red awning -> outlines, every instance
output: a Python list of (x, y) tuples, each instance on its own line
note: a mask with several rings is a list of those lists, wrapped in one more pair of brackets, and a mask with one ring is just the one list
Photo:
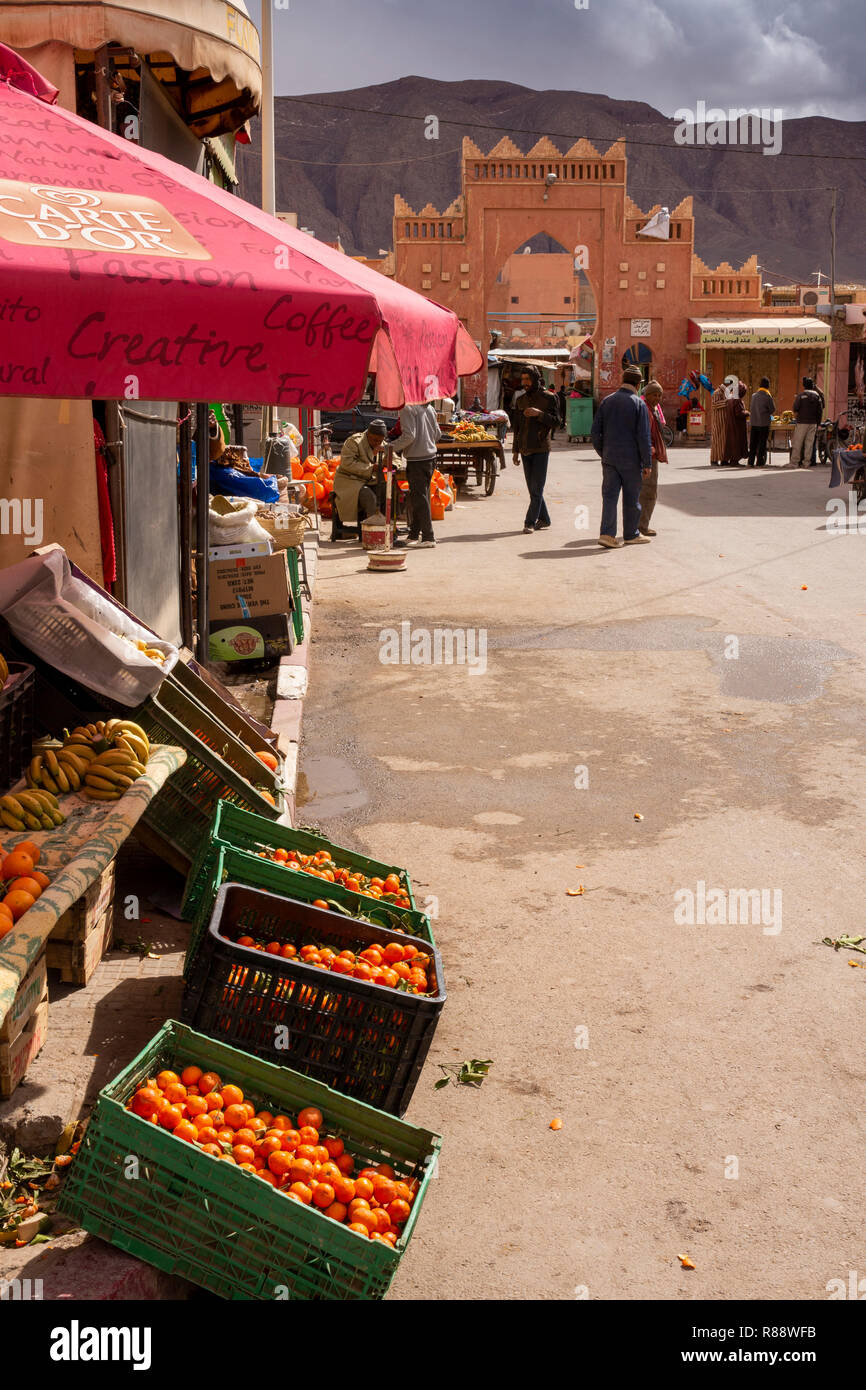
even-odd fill
[(385, 408), (454, 394), (458, 377), (480, 370), (484, 360), (456, 315), (176, 165), (57, 107), (23, 90), (28, 65), (0, 45), (0, 63), (18, 65), (0, 85), (0, 269), (0, 396), (226, 400), (331, 409), (352, 404), (362, 396), (368, 371), (376, 371), (378, 399)]

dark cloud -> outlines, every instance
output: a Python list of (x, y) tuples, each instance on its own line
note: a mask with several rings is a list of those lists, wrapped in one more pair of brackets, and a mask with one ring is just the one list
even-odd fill
[[(646, 102), (668, 115), (703, 100), (708, 106), (780, 108), (786, 116), (825, 115), (848, 120), (866, 120), (866, 11), (863, 0), (820, 0), (812, 4), (774, 0), (728, 0), (722, 5), (703, 5), (692, 0), (588, 0), (586, 9), (576, 7), (584, 0), (288, 0), (289, 9), (274, 9), (276, 91), (283, 94), (335, 91), (375, 85), (413, 74), (447, 81), (494, 77), (534, 88), (578, 90)], [(261, 0), (248, 0), (249, 13), (258, 21)]]

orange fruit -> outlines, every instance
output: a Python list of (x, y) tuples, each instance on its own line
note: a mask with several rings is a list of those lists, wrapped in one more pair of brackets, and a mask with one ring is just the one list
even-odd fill
[(299, 1159), (307, 1160), (314, 1165), (320, 1161), (317, 1154), (315, 1146), (307, 1144), (300, 1144), (295, 1151), (296, 1155)]
[(252, 1147), (245, 1144), (235, 1144), (232, 1149), (233, 1155), (238, 1163), (242, 1165), (247, 1163), (253, 1164), (256, 1155)]
[(195, 1114), (191, 1114), (187, 1106), (188, 1115), (198, 1130), (210, 1128), (215, 1128), (212, 1124), (210, 1116), (207, 1112)]
[(309, 1126), (317, 1131), (316, 1139), (318, 1139), (318, 1132), (321, 1128), (323, 1123), (323, 1117), (321, 1111), (313, 1107), (306, 1107), (298, 1114), (298, 1128), (302, 1130), (305, 1126)]
[(370, 1233), (365, 1225), (353, 1222), (348, 1225), (348, 1229), (358, 1234), (368, 1238)]
[(207, 1072), (202, 1074), (196, 1083), (202, 1095), (206, 1095), (210, 1092), (220, 1090), (222, 1084), (218, 1074), (211, 1072)]
[(294, 1160), (291, 1155), (281, 1150), (277, 1150), (272, 1152), (268, 1155), (267, 1162), (269, 1170), (277, 1177), (281, 1178), (290, 1174)]
[(226, 1125), (233, 1129), (239, 1129), (246, 1126), (246, 1122), (249, 1117), (244, 1106), (239, 1104), (229, 1105), (225, 1110), (224, 1114)]
[(392, 1229), (382, 1235), (382, 1239), (395, 1247), (398, 1239), (398, 1233)]
[(12, 891), (3, 899), (15, 922), (35, 903), (35, 898), (31, 893), (20, 891)]
[(344, 1152), (344, 1141), (338, 1137), (332, 1136), (327, 1136), (323, 1142), (331, 1159), (337, 1160)]
[(22, 852), (28, 855), (32, 860), (34, 865), (39, 863), (41, 855), (40, 847), (34, 842), (29, 840), (25, 840), (17, 843), (14, 847), (14, 852)]
[(176, 1072), (169, 1070), (161, 1070), (156, 1079), (156, 1083), (159, 1088), (164, 1091), (168, 1085), (179, 1082), (179, 1078)]
[(303, 1112), (299, 1118), (299, 1123), (298, 1128), (302, 1144), (317, 1145), (319, 1140), (319, 1133), (318, 1128), (314, 1127), (302, 1119), (305, 1112)]
[(31, 855), (22, 850), (13, 850), (5, 856), (0, 867), (0, 873), (5, 881), (32, 873), (35, 866), (35, 862)]
[(181, 1107), (176, 1105), (167, 1104), (159, 1111), (159, 1124), (166, 1129), (173, 1131), (179, 1124), (183, 1122), (183, 1116)]
[(295, 1152), (300, 1145), (300, 1135), (298, 1131), (293, 1129), (290, 1129), (281, 1131), (281, 1146), (285, 1151)]
[(319, 1181), (333, 1184), (337, 1182), (341, 1182), (343, 1178), (335, 1163), (325, 1160), (321, 1164), (319, 1175)]
[(373, 1213), (377, 1222), (376, 1231), (381, 1234), (383, 1234), (391, 1229), (391, 1221), (387, 1212), (381, 1207)]
[(188, 1120), (181, 1120), (173, 1129), (174, 1136), (188, 1142), (195, 1142), (199, 1137), (199, 1132), (193, 1124)]
[(336, 1198), (339, 1202), (347, 1204), (356, 1197), (355, 1184), (352, 1180), (341, 1173), (338, 1177), (333, 1180), (331, 1185), (334, 1187)]
[(211, 1091), (205, 1094), (199, 1083), (198, 1088), (199, 1092), (205, 1100), (208, 1109), (213, 1111), (222, 1110), (222, 1104), (220, 1094), (215, 1091)]
[(164, 1088), (164, 1094), (167, 1100), (172, 1104), (177, 1104), (181, 1105), (185, 1103), (187, 1095), (186, 1088), (181, 1082), (177, 1081), (168, 1084)]
[(313, 1205), (323, 1209), (331, 1206), (335, 1199), (335, 1192), (333, 1186), (327, 1183), (322, 1182), (318, 1182), (313, 1189), (312, 1199)]
[(131, 1102), (131, 1108), (134, 1113), (148, 1120), (157, 1110), (160, 1098), (160, 1092), (154, 1088), (142, 1087), (134, 1095)]
[(397, 1199), (396, 1187), (393, 1181), (387, 1178), (380, 1176), (373, 1180), (374, 1195), (379, 1203), (385, 1208), (389, 1203)]
[(218, 1144), (219, 1140), (219, 1135), (217, 1131), (210, 1126), (200, 1127), (193, 1121), (191, 1122), (196, 1130), (199, 1143)]
[(374, 1190), (372, 1182), (367, 1178), (359, 1177), (355, 1183), (356, 1197), (368, 1200), (374, 1195)]
[(267, 1160), (272, 1153), (283, 1153), (279, 1136), (266, 1136), (258, 1143), (258, 1153)]
[(289, 1170), (290, 1176), (293, 1182), (304, 1182), (311, 1186), (313, 1175), (313, 1165), (308, 1159), (300, 1158), (295, 1155), (291, 1155), (290, 1159)]
[(408, 1203), (401, 1199), (396, 1199), (391, 1202), (387, 1208), (388, 1215), (395, 1226), (399, 1226), (405, 1223), (408, 1219), (410, 1212), (410, 1208)]
[(309, 1205), (312, 1201), (312, 1192), (309, 1186), (299, 1181), (292, 1183), (288, 1189), (288, 1194), (303, 1203)]
[(18, 891), (28, 893), (35, 899), (39, 897), (43, 890), (40, 884), (33, 875), (16, 878), (9, 886), (9, 891)]
[(374, 1165), (374, 1169), (378, 1174), (380, 1176), (394, 1181), (396, 1176), (394, 1168), (386, 1163), (382, 1163)]
[(353, 1214), (353, 1223), (364, 1226), (369, 1234), (378, 1229), (378, 1223), (376, 1214), (369, 1209), (361, 1208), (356, 1208)]
[(204, 1117), (210, 1113), (204, 1098), (200, 1096), (187, 1094), (186, 1101), (187, 1114), (191, 1119)]
[(355, 1162), (353, 1156), (347, 1153), (342, 1153), (336, 1161), (339, 1169), (346, 1176), (351, 1175), (355, 1166)]
[(344, 1222), (347, 1215), (347, 1207), (339, 1201), (335, 1201), (325, 1210), (324, 1214), (339, 1222)]
[(279, 1114), (273, 1117), (272, 1124), (272, 1128), (284, 1131), (288, 1131), (293, 1129), (293, 1125), (289, 1116), (283, 1114)]
[(277, 757), (272, 753), (264, 751), (257, 751), (256, 755), (263, 764), (271, 770), (275, 772), (278, 770), (279, 764)]
[(184, 1068), (180, 1076), (180, 1081), (188, 1087), (195, 1085), (198, 1086), (199, 1080), (203, 1074), (202, 1069), (194, 1065), (190, 1065)]
[(225, 1085), (221, 1090), (222, 1108), (227, 1109), (233, 1105), (241, 1105), (244, 1101), (244, 1095), (240, 1088), (235, 1085)]

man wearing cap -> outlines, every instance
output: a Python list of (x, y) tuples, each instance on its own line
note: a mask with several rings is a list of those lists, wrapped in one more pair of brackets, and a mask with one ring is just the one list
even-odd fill
[(602, 460), (603, 471), (602, 492), (602, 513), (599, 544), (607, 548), (615, 548), (620, 544), (616, 537), (618, 500), (621, 492), (623, 497), (623, 533), (625, 545), (650, 543), (648, 536), (641, 535), (639, 527), (641, 512), (640, 498), (641, 486), (651, 476), (652, 456), (650, 413), (638, 393), (643, 378), (638, 368), (628, 367), (624, 370), (621, 387), (602, 401), (594, 417), (591, 433), (592, 444)]
[(334, 492), (341, 525), (358, 524), (359, 512), (363, 520), (379, 511), (375, 485), (382, 447), (387, 434), (387, 426), (382, 419), (374, 419), (365, 431), (350, 435), (342, 446), (340, 463), (334, 475)]
[(660, 462), (668, 463), (668, 459), (662, 429), (665, 422), (661, 407), (663, 388), (657, 380), (651, 380), (645, 388), (643, 398), (650, 415), (652, 460), (650, 476), (644, 476), (639, 499), (640, 507), (640, 518), (639, 527), (641, 534), (646, 537), (653, 537), (657, 534), (650, 525), (658, 494), (658, 467)]

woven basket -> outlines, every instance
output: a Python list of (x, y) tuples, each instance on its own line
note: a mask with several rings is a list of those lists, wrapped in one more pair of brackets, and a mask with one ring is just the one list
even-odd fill
[(313, 529), (314, 524), (311, 517), (306, 513), (289, 516), (285, 525), (277, 525), (276, 519), (260, 512), (257, 517), (258, 522), (268, 533), (271, 537), (276, 551), (300, 547), (303, 542), (307, 529)]

